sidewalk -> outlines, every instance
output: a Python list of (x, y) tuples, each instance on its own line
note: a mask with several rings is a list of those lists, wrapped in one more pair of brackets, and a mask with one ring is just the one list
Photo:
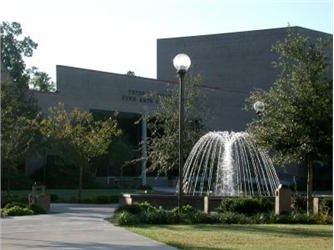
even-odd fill
[(15, 249), (75, 249), (100, 250), (105, 249), (116, 250), (120, 249), (149, 250), (157, 249), (158, 250), (176, 250), (174, 248), (128, 231), (124, 228), (115, 226), (103, 218), (110, 217), (116, 206), (110, 205), (65, 204), (64, 204), (51, 204), (51, 213), (46, 215), (27, 216), (19, 217), (8, 217), (1, 220), (1, 248), (6, 250)]

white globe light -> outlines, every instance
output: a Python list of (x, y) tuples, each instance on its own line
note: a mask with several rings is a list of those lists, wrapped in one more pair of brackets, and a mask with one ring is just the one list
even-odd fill
[(254, 103), (253, 106), (253, 107), (257, 114), (258, 113), (262, 113), (264, 110), (264, 106), (265, 106), (263, 102), (259, 101), (258, 101)]
[(191, 64), (191, 60), (190, 60), (189, 56), (183, 53), (180, 53), (175, 56), (173, 60), (173, 64), (175, 68), (178, 72), (181, 71), (187, 71), (189, 68)]

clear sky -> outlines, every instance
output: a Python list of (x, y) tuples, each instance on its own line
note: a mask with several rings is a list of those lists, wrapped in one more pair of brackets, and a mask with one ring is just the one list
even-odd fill
[(264, 29), (290, 26), (300, 26), (325, 32), (332, 34), (333, 22), (332, 16), (333, 8), (331, 0), (0, 0), (2, 21), (16, 21), (22, 24), (24, 35), (28, 35), (39, 44), (32, 59), (26, 60), (28, 66), (36, 66), (50, 74), (55, 81), (56, 64), (85, 68), (124, 74), (129, 70), (134, 71), (137, 76), (156, 78), (156, 39), (161, 38), (209, 34)]

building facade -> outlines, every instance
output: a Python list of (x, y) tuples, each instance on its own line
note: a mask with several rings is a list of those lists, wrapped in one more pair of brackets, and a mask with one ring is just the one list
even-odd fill
[[(49, 107), (54, 106), (61, 102), (68, 110), (77, 107), (85, 111), (106, 112), (117, 112), (120, 118), (127, 119), (133, 124), (134, 135), (137, 142), (146, 139), (146, 123), (143, 119), (139, 125), (134, 125), (134, 121), (152, 112), (157, 106), (157, 95), (169, 95), (177, 86), (178, 81), (172, 62), (175, 55), (179, 53), (185, 53), (190, 56), (192, 63), (188, 74), (195, 76), (200, 74), (203, 79), (202, 90), (207, 100), (207, 104), (211, 114), (204, 123), (209, 130), (243, 131), (250, 120), (256, 118), (255, 113), (243, 111), (245, 100), (249, 95), (251, 91), (257, 88), (268, 90), (280, 73), (272, 64), (278, 57), (270, 50), (274, 44), (286, 37), (289, 28), (274, 29), (188, 37), (157, 39), (157, 80), (129, 75), (125, 75), (57, 65), (57, 93), (36, 93), (40, 107), (46, 112)], [(299, 27), (290, 27), (291, 31), (295, 32), (314, 38), (320, 37), (324, 39), (331, 38), (332, 35)], [(142, 177), (145, 178), (146, 161), (142, 163)], [(299, 175), (298, 170), (291, 169), (289, 175)]]

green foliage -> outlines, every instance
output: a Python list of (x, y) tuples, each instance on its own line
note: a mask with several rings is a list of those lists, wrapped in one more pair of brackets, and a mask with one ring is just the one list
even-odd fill
[(331, 213), (332, 215), (333, 211), (333, 198), (321, 198), (320, 201), (319, 208), (320, 212), (326, 212), (324, 211)]
[(117, 127), (117, 121), (111, 118), (104, 120), (95, 121), (91, 113), (80, 111), (77, 107), (70, 112), (66, 112), (64, 105), (60, 103), (58, 106), (50, 108), (48, 117), (40, 117), (36, 122), (36, 126), (43, 137), (47, 140), (54, 150), (58, 149), (57, 153), (63, 160), (67, 164), (75, 166), (80, 169), (79, 176), (79, 189), (78, 198), (81, 199), (82, 179), (83, 169), (88, 167), (91, 159), (106, 153), (108, 148), (112, 141), (113, 137), (118, 136), (121, 132)]
[[(240, 213), (233, 211), (223, 211), (223, 212), (207, 214), (195, 209), (188, 205), (182, 207), (180, 211), (176, 208), (170, 210), (154, 207), (146, 202), (144, 203), (136, 203), (132, 205), (128, 205), (120, 206), (115, 212), (113, 218), (114, 222), (120, 225), (149, 224), (214, 224), (218, 223), (225, 224), (299, 224), (332, 224), (332, 216), (328, 214), (307, 216), (307, 213), (296, 213), (276, 215), (271, 211), (252, 213)], [(247, 203), (249, 206), (251, 203)]]
[[(156, 170), (160, 173), (165, 173), (176, 168), (178, 165), (178, 153), (176, 145), (178, 144), (178, 131), (179, 109), (178, 111), (179, 94), (178, 89), (174, 89), (170, 96), (159, 96), (159, 105), (155, 112), (148, 118), (148, 128), (151, 135), (147, 142), (148, 144), (148, 159), (151, 163), (150, 170)], [(203, 123), (207, 114), (205, 99), (201, 91), (201, 81), (200, 77), (186, 79), (185, 83), (184, 108), (184, 154), (183, 158), (186, 159), (191, 149), (198, 139), (204, 134)]]
[[(38, 112), (37, 102), (32, 92), (28, 90), (31, 78), (32, 70), (26, 68), (24, 57), (31, 57), (38, 44), (29, 37), (22, 37), (22, 29), (20, 24), (16, 22), (2, 22), (0, 26), (1, 38), (1, 67), (2, 81), (1, 86), (1, 162), (6, 178), (7, 189), (9, 190), (11, 186), (12, 176), (18, 172), (20, 166), (24, 165), (24, 160), (25, 156), (35, 143), (34, 139), (34, 132), (32, 124)], [(48, 80), (50, 80), (46, 74), (38, 71), (38, 75), (44, 77), (45, 88)]]
[(41, 71), (39, 71), (37, 67), (32, 67), (32, 68), (27, 70), (27, 71), (30, 75), (30, 78), (29, 85), (32, 89), (37, 90), (43, 92), (52, 92), (56, 91), (56, 87), (54, 82), (52, 81), (50, 76), (46, 73)]
[(45, 118), (40, 119), (37, 124), (42, 135), (56, 140), (65, 147), (67, 152), (61, 152), (67, 156), (69, 151), (71, 155), (68, 159), (64, 159), (76, 165), (85, 164), (92, 158), (104, 154), (112, 141), (112, 137), (120, 135), (120, 131), (117, 127), (117, 123), (114, 119), (110, 118), (104, 121), (94, 121), (92, 113), (84, 112), (76, 108), (69, 112), (66, 111), (64, 105), (60, 103), (58, 106), (50, 108), (50, 114)]
[(265, 112), (260, 121), (253, 121), (249, 124), (247, 129), (259, 147), (271, 152), (274, 161), (278, 164), (305, 164), (308, 170), (307, 195), (307, 209), (310, 214), (313, 175), (312, 174), (312, 162), (318, 160), (332, 165), (333, 116), (333, 87), (331, 57), (332, 41), (316, 40), (289, 32), (285, 40), (277, 43), (272, 50), (278, 54), (278, 60), (275, 64), (277, 68), (281, 70), (280, 76), (268, 91), (260, 90), (253, 91), (247, 101), (249, 110), (254, 102), (261, 100), (265, 105)]
[(11, 195), (1, 195), (1, 207), (3, 207), (7, 205), (9, 203), (18, 202), (22, 204), (23, 202), (23, 204), (27, 203), (27, 197), (22, 197), (15, 195), (9, 194)]
[(230, 212), (243, 214), (250, 215), (258, 213), (264, 213), (272, 211), (274, 208), (274, 200), (271, 198), (257, 198), (243, 197), (239, 198), (225, 198), (217, 209), (217, 211), (224, 213), (226, 212)]
[(252, 224), (253, 222), (252, 218), (245, 215), (246, 214), (242, 214), (231, 212), (225, 212), (221, 214), (220, 213), (219, 219), (220, 223), (227, 224)]
[[(7, 203), (6, 203), (3, 208), (2, 212), (6, 215), (16, 216), (17, 215), (23, 215), (42, 214), (46, 214), (46, 211), (42, 208), (34, 204), (32, 204), (28, 205), (27, 203), (16, 201), (12, 201)], [(32, 211), (32, 213), (29, 212)]]
[(14, 206), (11, 207), (7, 209), (3, 209), (2, 212), (4, 215), (11, 216), (19, 216), (32, 215), (35, 213), (32, 210), (26, 207)]
[(8, 23), (10, 22), (2, 22), (0, 27), (1, 37), (1, 59), (4, 67), (14, 82), (19, 82), (23, 84), (27, 84), (29, 77), (25, 71), (26, 66), (24, 62), (23, 57), (31, 57), (35, 48), (37, 48), (37, 44), (29, 36), (19, 40), (22, 33), (22, 29), (20, 24), (16, 22)]
[(29, 209), (33, 211), (34, 214), (45, 214), (47, 213), (46, 210), (37, 205), (33, 204), (30, 204), (28, 207)]
[(118, 225), (125, 226), (134, 225), (138, 223), (138, 220), (137, 220), (135, 215), (126, 211), (124, 211), (122, 212), (117, 214), (115, 218), (116, 221)]
[(22, 202), (14, 201), (10, 201), (12, 202), (9, 202), (2, 208), (7, 209), (8, 209), (15, 206), (23, 208), (26, 208), (27, 206), (27, 204)]
[(332, 95), (332, 77), (330, 60), (331, 41), (324, 41), (320, 39), (316, 41), (298, 34), (294, 34), (290, 32), (285, 40), (277, 43), (272, 50), (277, 53), (279, 57), (275, 65), (283, 72), (268, 91), (258, 90), (253, 91), (247, 101), (248, 105), (248, 109), (251, 109), (253, 102), (260, 100), (265, 103), (265, 112), (260, 122), (255, 120), (248, 125), (248, 132), (252, 134), (257, 144), (261, 147), (271, 152), (276, 162), (281, 164), (296, 163), (305, 163), (306, 160), (326, 160), (330, 162), (332, 158)]

